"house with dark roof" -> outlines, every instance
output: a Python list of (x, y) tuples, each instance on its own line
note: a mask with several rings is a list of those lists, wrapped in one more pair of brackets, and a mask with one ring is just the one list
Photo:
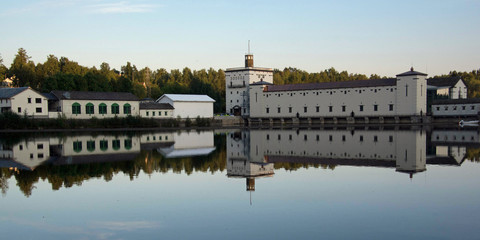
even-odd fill
[(463, 99), (467, 98), (467, 87), (465, 83), (459, 75), (454, 77), (436, 78), (431, 78), (427, 79), (427, 83), (428, 87), (427, 86), (428, 94), (433, 94), (433, 99)]
[(100, 92), (78, 91), (61, 91), (55, 90), (48, 94), (44, 94), (48, 101), (49, 116), (53, 118), (63, 115), (68, 118), (84, 119), (88, 119), (93, 117), (100, 118), (125, 117), (130, 115), (134, 116), (138, 116), (140, 113), (139, 99), (131, 93), (121, 92)]
[(174, 117), (173, 113), (174, 109), (174, 107), (168, 103), (158, 103), (151, 101), (142, 101), (140, 104), (140, 115), (141, 117), (150, 118), (161, 119), (166, 118), (170, 118)]
[(20, 115), (25, 115), (30, 117), (41, 118), (48, 118), (47, 98), (40, 93), (34, 90), (29, 87), (20, 87), (18, 88), (0, 88), (0, 109), (1, 113), (9, 111), (16, 113)]

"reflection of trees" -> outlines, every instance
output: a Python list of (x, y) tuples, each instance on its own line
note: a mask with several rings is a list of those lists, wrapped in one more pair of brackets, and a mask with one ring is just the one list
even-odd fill
[(480, 162), (480, 148), (467, 148), (466, 153), (466, 158), (470, 160), (471, 161), (476, 162)]
[(113, 176), (122, 173), (129, 176), (130, 180), (134, 180), (142, 172), (150, 175), (156, 172), (166, 173), (171, 170), (175, 173), (180, 173), (185, 172), (188, 176), (195, 171), (205, 172), (209, 171), (213, 173), (217, 171), (223, 171), (226, 167), (226, 158), (225, 137), (215, 137), (215, 142), (216, 150), (208, 156), (193, 157), (169, 159), (165, 158), (155, 150), (147, 151), (142, 151), (136, 158), (131, 161), (81, 164), (77, 165), (43, 165), (39, 166), (33, 171), (11, 171), (7, 169), (1, 169), (0, 176), (0, 185), (4, 195), (8, 189), (8, 179), (13, 175), (17, 181), (17, 185), (20, 189), (27, 197), (31, 195), (36, 183), (41, 179), (46, 180), (51, 184), (53, 190), (59, 190), (62, 186), (68, 188), (75, 185), (81, 186), (84, 181), (94, 178), (102, 178), (107, 182), (113, 179)]

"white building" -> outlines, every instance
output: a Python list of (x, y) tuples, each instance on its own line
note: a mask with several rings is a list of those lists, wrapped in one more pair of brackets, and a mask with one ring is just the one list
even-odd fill
[(451, 117), (477, 116), (478, 116), (480, 112), (480, 99), (476, 98), (472, 99), (444, 99), (434, 100), (431, 107), (431, 111), (433, 116), (442, 117), (440, 116)]
[(43, 94), (49, 98), (49, 102), (48, 106), (49, 110), (49, 116), (54, 119), (62, 114), (68, 118), (87, 119), (94, 117), (101, 118), (125, 117), (130, 115), (135, 116), (140, 115), (139, 99), (134, 95), (130, 93), (120, 92), (95, 92), (73, 91), (53, 91), (49, 94)]
[(248, 117), (250, 114), (250, 102), (249, 85), (255, 83), (273, 83), (273, 69), (269, 68), (264, 68), (254, 67), (253, 54), (245, 54), (245, 67), (235, 68), (229, 68), (225, 70), (226, 92), (226, 112), (232, 114), (239, 116), (244, 116)]
[(426, 101), (427, 87), (425, 78), (427, 74), (417, 72), (412, 69), (410, 71), (400, 74), (394, 79), (365, 80), (338, 82), (311, 83), (307, 84), (274, 85), (265, 83), (250, 84), (250, 118), (256, 118), (329, 117), (379, 116), (409, 116), (422, 115), (426, 113)]
[(29, 87), (21, 87), (19, 88), (0, 88), (0, 108), (2, 113), (9, 111), (16, 113), (20, 115), (26, 115), (30, 117), (48, 118), (48, 102), (46, 97), (34, 90)]
[(206, 118), (213, 118), (213, 104), (215, 100), (206, 95), (200, 95), (178, 94), (165, 94), (156, 100), (157, 103), (162, 103), (169, 104), (174, 107), (173, 114), (174, 117), (187, 118), (193, 119), (197, 117)]
[(140, 105), (140, 116), (146, 118), (163, 119), (168, 118), (172, 118), (174, 117), (173, 113), (174, 109), (173, 106), (167, 103), (145, 102), (141, 102)]
[(435, 99), (443, 98), (450, 99), (463, 99), (467, 98), (467, 94), (468, 90), (465, 83), (461, 78), (462, 77), (456, 76), (458, 77), (436, 78), (431, 78), (427, 80), (429, 94), (432, 94), (432, 98)]

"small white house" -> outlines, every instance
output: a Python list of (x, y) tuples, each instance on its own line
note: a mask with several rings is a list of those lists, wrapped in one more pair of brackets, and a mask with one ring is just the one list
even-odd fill
[(180, 118), (195, 118), (198, 116), (204, 118), (213, 118), (213, 104), (215, 100), (206, 95), (199, 95), (177, 94), (165, 94), (155, 101), (158, 103), (167, 103), (173, 106), (173, 116), (175, 117), (180, 116)]
[(29, 87), (21, 87), (19, 88), (0, 88), (0, 108), (2, 113), (9, 111), (16, 113), (20, 115), (26, 115), (30, 117), (48, 118), (48, 102), (46, 97), (34, 90)]
[(163, 119), (168, 118), (172, 118), (174, 117), (173, 113), (174, 109), (173, 106), (167, 103), (145, 102), (141, 102), (140, 105), (140, 116), (146, 118)]
[(435, 95), (431, 97), (434, 99), (440, 98), (438, 99), (463, 99), (467, 98), (467, 94), (468, 90), (466, 85), (464, 81), (458, 75), (457, 77), (437, 78), (431, 78), (427, 80), (427, 85), (428, 85), (427, 89), (429, 93)]

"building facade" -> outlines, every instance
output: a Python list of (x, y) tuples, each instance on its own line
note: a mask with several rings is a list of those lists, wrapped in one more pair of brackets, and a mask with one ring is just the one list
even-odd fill
[(213, 118), (213, 104), (215, 100), (206, 95), (199, 95), (177, 94), (165, 94), (156, 100), (157, 103), (170, 104), (173, 108), (173, 117), (179, 117), (183, 119), (188, 118), (194, 118), (198, 117), (205, 118)]
[(174, 109), (172, 105), (164, 103), (146, 102), (141, 102), (140, 105), (140, 116), (146, 118), (163, 119), (168, 118), (172, 118), (174, 117), (173, 112)]
[(263, 82), (273, 84), (273, 69), (269, 68), (264, 68), (254, 67), (254, 63), (253, 54), (245, 54), (245, 67), (241, 68), (229, 68), (225, 70), (226, 92), (226, 112), (238, 116), (248, 117), (250, 114), (250, 102), (249, 85), (255, 83)]
[(22, 87), (20, 88), (0, 88), (0, 108), (2, 113), (9, 111), (16, 113), (20, 115), (25, 115), (30, 117), (41, 118), (46, 118), (49, 116), (48, 109), (48, 101), (46, 97), (34, 90), (29, 87)]

